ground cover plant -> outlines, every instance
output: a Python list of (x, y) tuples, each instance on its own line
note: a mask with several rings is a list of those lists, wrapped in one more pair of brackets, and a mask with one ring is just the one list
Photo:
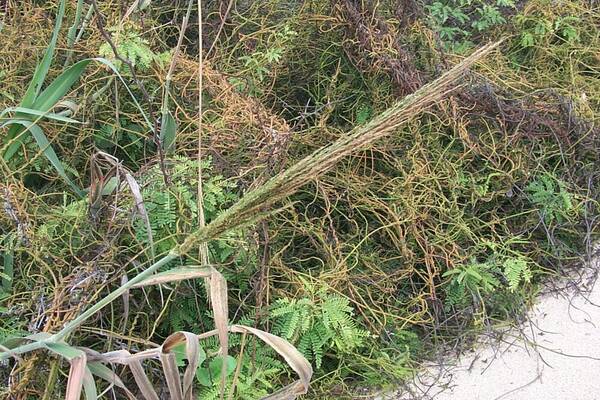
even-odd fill
[(2, 4), (0, 56), (0, 204), (0, 399), (145, 398), (205, 399), (312, 398), (369, 398), (411, 376), (422, 360), (449, 349), (465, 349), (479, 331), (519, 320), (540, 288), (551, 284), (552, 277), (580, 270), (591, 257), (598, 236), (600, 59), (599, 12), (593, 1), (388, 0), (228, 1), (9, 0)]

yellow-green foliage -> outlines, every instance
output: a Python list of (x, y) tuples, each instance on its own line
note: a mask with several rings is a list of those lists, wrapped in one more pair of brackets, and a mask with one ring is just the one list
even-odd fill
[[(176, 157), (168, 161), (170, 182), (169, 186), (165, 184), (160, 165), (156, 164), (140, 177), (141, 193), (148, 216), (153, 237), (157, 244), (158, 254), (167, 251), (185, 235), (189, 233), (197, 226), (198, 218), (197, 184), (198, 180), (196, 161), (185, 157)], [(202, 160), (203, 180), (203, 198), (204, 212), (206, 221), (211, 221), (223, 210), (237, 198), (235, 191), (235, 185), (218, 174), (213, 174), (210, 160)], [(223, 262), (234, 252), (231, 246), (227, 246), (225, 241), (215, 242), (216, 260)], [(135, 225), (135, 234), (138, 241), (145, 245), (149, 245), (145, 222), (141, 219), (137, 219)], [(237, 235), (232, 234), (232, 239)]]
[(115, 66), (120, 70), (124, 68), (123, 63), (119, 58), (125, 59), (135, 68), (143, 71), (149, 69), (154, 61), (163, 66), (169, 62), (170, 52), (165, 52), (157, 54), (149, 47), (149, 42), (140, 35), (139, 28), (132, 24), (128, 23), (123, 26), (119, 26), (108, 28), (107, 31), (111, 33), (113, 43), (117, 51), (116, 56), (112, 46), (106, 42), (100, 46), (98, 52), (100, 56), (112, 61)]

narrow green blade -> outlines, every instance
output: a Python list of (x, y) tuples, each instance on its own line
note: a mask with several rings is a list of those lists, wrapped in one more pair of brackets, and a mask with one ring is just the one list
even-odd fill
[(83, 351), (76, 348), (65, 343), (53, 342), (47, 342), (43, 345), (53, 352), (70, 361), (76, 358), (80, 357), (84, 354)]
[(160, 136), (160, 142), (163, 149), (166, 154), (170, 153), (174, 150), (176, 135), (177, 128), (177, 124), (171, 113), (167, 111), (163, 113), (161, 125)]
[(94, 378), (90, 370), (86, 365), (83, 380), (83, 387), (86, 399), (89, 400), (98, 400), (98, 394)]
[(78, 62), (67, 69), (52, 82), (36, 99), (34, 103), (30, 108), (45, 112), (50, 110), (69, 91), (74, 83), (82, 74), (90, 61), (86, 59)]
[(12, 140), (12, 142), (6, 150), (2, 156), (7, 163), (10, 160), (18, 150), (22, 142), (18, 137), (25, 131), (25, 128), (17, 124), (13, 124), (15, 125), (11, 125), (6, 135), (3, 139), (4, 143)]
[(5, 244), (5, 249), (3, 257), (2, 284), (2, 291), (6, 293), (10, 293), (12, 286), (12, 281), (14, 273), (14, 249), (13, 236), (9, 234), (4, 240)]
[(61, 122), (70, 123), (80, 123), (80, 122), (71, 118), (63, 116), (59, 114), (52, 113), (21, 107), (10, 107), (3, 110), (0, 114), (0, 118), (1, 118), (8, 113), (13, 112), (19, 117), (28, 116), (44, 118)]
[(68, 177), (64, 168), (58, 157), (47, 138), (39, 126), (29, 121), (23, 120), (11, 120), (11, 124), (19, 124), (21, 125), (31, 132), (37, 144), (40, 149), (56, 170), (61, 178), (81, 197), (85, 195), (83, 191)]
[(39, 93), (47, 75), (53, 58), (58, 36), (62, 23), (65, 12), (65, 0), (61, 0), (59, 4), (59, 8), (56, 19), (55, 25), (50, 42), (41, 62), (36, 68), (34, 75), (21, 104), (24, 107), (31, 108)]

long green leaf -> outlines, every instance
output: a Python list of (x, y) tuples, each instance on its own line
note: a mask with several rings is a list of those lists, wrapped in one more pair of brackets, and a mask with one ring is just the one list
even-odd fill
[(49, 70), (53, 57), (59, 33), (65, 12), (65, 0), (61, 0), (59, 4), (59, 8), (56, 19), (55, 25), (50, 42), (48, 46), (41, 62), (36, 68), (34, 75), (21, 104), (22, 107), (31, 108), (39, 93)]
[[(91, 61), (95, 61), (105, 65), (114, 72), (124, 85), (144, 119), (149, 129), (153, 129), (153, 125), (121, 75), (113, 63), (106, 59), (102, 58), (93, 58), (79, 61), (64, 72), (49, 86), (48, 86), (31, 107), (21, 107), (28, 109), (34, 108), (38, 111), (46, 112), (50, 109), (66, 94), (73, 84), (81, 75), (87, 66)], [(13, 122), (4, 140), (11, 140), (23, 133), (22, 123), (15, 123)], [(21, 140), (16, 140), (9, 145), (3, 156), (5, 161), (9, 161), (18, 150), (21, 144)], [(62, 165), (57, 168), (51, 158), (54, 151), (50, 147), (47, 156), (60, 174), (63, 169)], [(60, 175), (67, 181), (71, 187), (76, 188), (64, 173)], [(76, 193), (82, 193), (78, 188)], [(10, 125), (6, 123), (1, 126)], [(19, 118), (24, 118), (20, 114)]]
[(38, 146), (45, 156), (50, 162), (64, 181), (81, 197), (85, 195), (83, 191), (76, 185), (72, 181), (67, 175), (62, 164), (47, 138), (39, 126), (30, 121), (22, 120), (11, 120), (9, 124), (18, 124), (23, 126), (27, 130), (31, 132)]
[(175, 144), (176, 134), (177, 128), (177, 124), (171, 113), (167, 110), (166, 112), (163, 112), (162, 117), (160, 135), (160, 142), (163, 149), (166, 154), (170, 153), (174, 150)]
[[(95, 61), (105, 65), (114, 72), (124, 85), (145, 121), (149, 129), (155, 128), (137, 100), (135, 96), (114, 64), (105, 58), (93, 58), (79, 61), (64, 72), (34, 100), (34, 103), (27, 107), (23, 105), (21, 108), (28, 109), (34, 109), (41, 112), (47, 112), (65, 95), (74, 83), (81, 75), (87, 66), (91, 61)], [(3, 156), (6, 161), (10, 160), (20, 146), (20, 141), (14, 141), (5, 152)], [(12, 126), (6, 136), (4, 141), (13, 139), (22, 133), (23, 129), (18, 126)], [(23, 114), (16, 117), (24, 118)]]
[(90, 370), (86, 365), (83, 380), (83, 387), (86, 399), (89, 400), (98, 400), (98, 394), (95, 382)]
[(70, 361), (83, 356), (84, 352), (76, 348), (65, 343), (55, 342), (47, 342), (43, 345), (53, 352)]
[(127, 388), (123, 382), (117, 374), (111, 369), (104, 365), (99, 362), (89, 362), (87, 367), (93, 375), (125, 391), (129, 399), (135, 399), (134, 395)]
[[(61, 0), (59, 4), (59, 8), (56, 19), (55, 26), (53, 30), (52, 36), (42, 60), (37, 66), (35, 72), (21, 103), (21, 107), (26, 108), (34, 108), (34, 103), (39, 100), (38, 97), (50, 67), (54, 54), (59, 32), (61, 27), (65, 12), (66, 0)], [(18, 149), (21, 143), (19, 139), (10, 145), (4, 155), (5, 160), (11, 159)], [(22, 133), (23, 129), (17, 125), (13, 125), (6, 136), (6, 140), (11, 140)], [(51, 108), (49, 108), (41, 111), (47, 111)], [(17, 117), (23, 117), (21, 114)]]
[(43, 112), (48, 111), (69, 91), (76, 80), (78, 80), (91, 60), (87, 59), (76, 63), (67, 69), (60, 75), (36, 98), (34, 104), (29, 108), (32, 108)]
[(30, 116), (44, 118), (61, 122), (70, 123), (74, 123), (78, 124), (82, 122), (80, 122), (71, 118), (63, 116), (58, 114), (40, 111), (38, 110), (21, 107), (10, 107), (3, 110), (0, 114), (0, 118), (4, 117), (7, 114), (12, 112), (18, 114), (19, 117)]
[(14, 251), (13, 236), (9, 234), (4, 240), (5, 245), (5, 249), (3, 257), (3, 270), (1, 275), (2, 289), (3, 292), (8, 293), (11, 291), (12, 286), (12, 282), (14, 271)]
[(75, 13), (75, 18), (73, 24), (69, 29), (67, 35), (67, 47), (68, 51), (66, 59), (65, 66), (69, 65), (73, 54), (73, 49), (76, 39), (77, 30), (80, 24), (84, 4), (84, 0), (78, 0), (77, 3)]
[(22, 126), (17, 124), (10, 125), (10, 127), (6, 135), (3, 139), (4, 142), (8, 142), (12, 141), (7, 149), (2, 156), (7, 163), (10, 160), (18, 150), (22, 143), (20, 139), (20, 135), (26, 130)]

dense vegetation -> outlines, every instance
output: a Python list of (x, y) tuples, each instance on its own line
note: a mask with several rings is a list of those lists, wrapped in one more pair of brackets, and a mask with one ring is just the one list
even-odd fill
[(592, 0), (392, 0), (226, 1), (8, 0), (2, 4), (0, 55), (0, 204), (0, 398), (24, 399), (95, 398), (261, 398), (291, 384), (281, 398), (305, 392), (312, 398), (357, 398), (390, 388), (411, 375), (423, 359), (440, 351), (467, 346), (478, 331), (520, 319), (540, 287), (556, 276), (582, 269), (591, 256), (599, 232), (600, 116), (600, 10)]

